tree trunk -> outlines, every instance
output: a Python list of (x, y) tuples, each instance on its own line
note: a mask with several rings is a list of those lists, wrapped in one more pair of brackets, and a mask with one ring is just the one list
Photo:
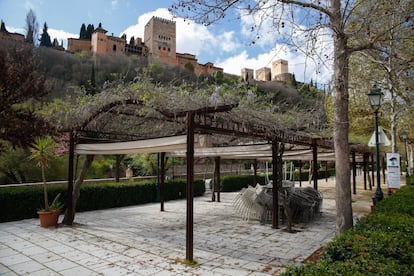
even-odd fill
[(68, 211), (67, 209), (62, 223), (68, 225), (74, 224), (73, 223), (75, 217), (76, 205), (78, 199), (80, 195), (80, 189), (81, 185), (83, 182), (87, 172), (94, 158), (94, 155), (87, 155), (82, 168), (79, 175), (78, 179), (75, 181), (73, 190), (72, 207), (72, 212), (73, 216), (69, 218)]
[(124, 159), (125, 155), (116, 155), (116, 159), (115, 172), (115, 182), (120, 182), (120, 180), (121, 168), (120, 170), (122, 160)]
[(336, 224), (336, 232), (340, 233), (353, 227), (352, 203), (350, 179), (349, 154), (349, 148), (348, 137), (349, 131), (348, 108), (349, 101), (348, 86), (348, 74), (349, 58), (350, 54), (347, 50), (347, 38), (344, 32), (344, 26), (343, 26), (339, 0), (331, 0), (332, 10), (333, 15), (331, 19), (332, 28), (334, 32), (333, 36), (334, 42), (334, 84), (335, 88), (334, 109), (334, 141), (336, 169), (336, 207), (337, 211)]
[(44, 200), (44, 206), (46, 211), (49, 211), (49, 204), (48, 197), (47, 186), (45, 174), (45, 169), (43, 165), (42, 164), (41, 169), (43, 184)]

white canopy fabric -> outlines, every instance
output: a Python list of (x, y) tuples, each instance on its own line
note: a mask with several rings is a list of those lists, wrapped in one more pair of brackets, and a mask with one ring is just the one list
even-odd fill
[[(77, 144), (75, 147), (75, 153), (81, 155), (81, 154), (88, 155), (106, 155), (123, 154), (146, 153), (168, 152), (182, 149), (186, 149), (187, 138), (185, 134), (180, 136), (167, 137), (143, 140), (123, 142), (105, 143), (81, 144)], [(194, 140), (195, 148), (208, 146), (209, 140), (207, 136), (203, 135), (195, 135)]]
[[(151, 153), (166, 152), (168, 156), (179, 157), (186, 157), (186, 146), (187, 138), (184, 134), (180, 136), (166, 137), (160, 138), (134, 141), (109, 143), (77, 144), (75, 147), (75, 153), (81, 155), (109, 155), (122, 154)], [(220, 147), (212, 147), (209, 135), (195, 135), (194, 157), (215, 157), (219, 156), (224, 159), (247, 159), (270, 160), (272, 157), (271, 144), (257, 144), (236, 146)], [(301, 148), (293, 150), (286, 150), (283, 155), (283, 160), (313, 160), (312, 150)], [(323, 161), (334, 160), (334, 152), (331, 151), (327, 152), (318, 152), (318, 160)]]

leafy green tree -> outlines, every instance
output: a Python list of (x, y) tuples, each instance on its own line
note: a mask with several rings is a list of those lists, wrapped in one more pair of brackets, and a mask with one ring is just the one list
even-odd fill
[(27, 151), (21, 148), (17, 148), (13, 149), (12, 144), (8, 143), (4, 145), (4, 149), (0, 154), (0, 174), (2, 175), (1, 179), (0, 184), (21, 183), (26, 182), (26, 173), (27, 168), (25, 167), (27, 158)]
[(48, 198), (46, 178), (45, 171), (46, 167), (48, 167), (49, 163), (54, 157), (55, 144), (53, 138), (49, 136), (44, 137), (37, 137), (32, 145), (30, 149), (31, 153), (29, 158), (36, 161), (37, 165), (41, 168), (43, 184), (44, 200), (45, 210), (48, 211), (50, 210)]
[[(375, 48), (365, 51), (353, 56), (350, 61), (351, 68), (350, 75), (351, 84), (355, 92), (362, 91), (368, 92), (371, 88), (372, 80), (376, 80), (376, 84), (385, 92), (386, 96), (380, 111), (384, 114), (380, 117), (382, 121), (382, 126), (389, 131), (391, 138), (391, 152), (397, 152), (398, 133), (399, 125), (407, 114), (405, 111), (413, 112), (413, 100), (410, 96), (414, 88), (414, 84), (412, 80), (412, 69), (414, 65), (414, 61), (412, 53), (412, 49), (414, 45), (412, 37), (414, 33), (412, 27), (414, 24), (413, 19), (398, 13), (395, 13), (383, 20), (378, 20), (376, 28), (382, 28), (389, 39), (378, 42)], [(405, 1), (381, 2), (381, 8), (385, 10), (397, 9), (400, 4)], [(355, 12), (362, 16), (366, 12), (365, 5), (359, 5)], [(349, 27), (356, 30), (362, 27), (359, 25), (353, 25)], [(395, 27), (396, 22), (402, 22), (407, 21), (400, 26)], [(366, 96), (362, 100), (365, 104), (369, 103)], [(366, 34), (370, 34), (372, 30), (366, 29)], [(414, 9), (412, 5), (410, 9)]]
[(34, 58), (33, 53), (34, 49), (31, 47), (11, 45), (3, 41), (0, 44), (0, 110), (0, 144), (2, 140), (9, 141), (16, 146), (28, 147), (32, 142), (35, 136), (43, 135), (50, 130), (47, 123), (35, 115), (35, 111), (45, 99), (49, 92), (45, 76), (38, 73), (38, 66)]
[(43, 33), (41, 34), (41, 38), (39, 39), (40, 43), (40, 46), (48, 47), (52, 47), (52, 44), (50, 36), (48, 33), (48, 27), (46, 22), (45, 21), (43, 29)]
[(185, 69), (191, 72), (194, 72), (194, 66), (191, 62), (187, 62), (184, 66)]

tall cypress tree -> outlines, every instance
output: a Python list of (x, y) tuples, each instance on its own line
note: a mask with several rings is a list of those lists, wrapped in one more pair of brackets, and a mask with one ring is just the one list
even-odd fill
[(133, 35), (130, 39), (129, 45), (130, 44), (132, 46), (136, 45), (135, 44), (135, 39)]
[(3, 20), (1, 20), (1, 24), (0, 31), (4, 32), (8, 32), (5, 26), (5, 24)]
[(86, 29), (85, 39), (89, 39), (90, 41), (93, 32), (94, 30), (95, 29), (93, 24), (88, 24), (88, 25)]
[(43, 31), (43, 32), (40, 39), (40, 46), (51, 47), (52, 47), (52, 44), (51, 39), (47, 31), (48, 29), (46, 21), (44, 24)]
[(86, 39), (86, 27), (84, 23), (82, 23), (80, 30), (79, 38), (82, 39)]

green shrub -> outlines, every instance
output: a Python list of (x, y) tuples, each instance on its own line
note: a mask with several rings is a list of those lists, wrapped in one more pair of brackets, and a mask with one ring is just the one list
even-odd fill
[[(0, 188), (0, 200), (2, 208), (0, 208), (0, 222), (19, 220), (29, 218), (37, 217), (37, 210), (42, 209), (44, 204), (43, 197), (43, 186), (39, 185), (40, 186), (26, 186), (16, 187)], [(57, 194), (61, 193), (61, 198), (66, 197), (66, 191), (60, 186), (55, 186), (48, 188), (48, 197), (52, 200)]]
[(401, 275), (411, 275), (414, 270), (414, 204), (412, 204), (414, 196), (414, 186), (403, 186), (400, 191), (378, 203), (375, 207), (374, 211), (358, 220), (355, 227), (334, 238), (326, 247), (320, 261), (316, 264), (308, 264), (303, 266), (293, 267), (288, 267), (286, 271), (283, 275)]
[(414, 185), (414, 175), (410, 175), (410, 176), (406, 178), (406, 184), (409, 185)]
[[(117, 183), (113, 182), (99, 183), (83, 183), (81, 187), (80, 197), (77, 203), (76, 211), (86, 211), (126, 206), (143, 204), (147, 203), (154, 202), (158, 199), (157, 190), (157, 184), (152, 181), (140, 182), (123, 182)], [(0, 200), (2, 208), (0, 208), (0, 222), (12, 221), (37, 217), (37, 210), (43, 207), (43, 193), (42, 186), (21, 186), (5, 188), (0, 188)], [(186, 197), (186, 184), (185, 180), (165, 181), (165, 200), (181, 199)], [(51, 185), (48, 189), (49, 198), (52, 199), (59, 193), (61, 193), (61, 202), (66, 204), (67, 192), (67, 187), (64, 185)], [(205, 190), (204, 182), (201, 180), (195, 180), (193, 188), (194, 196), (200, 196), (204, 194)]]
[[(249, 185), (253, 186), (253, 177), (255, 176), (248, 174), (250, 175), (236, 175), (224, 176), (222, 179), (221, 187), (221, 191), (226, 192), (230, 192), (239, 191), (243, 188), (247, 188)], [(257, 183), (264, 185), (265, 183), (265, 176), (263, 175), (257, 175)]]

